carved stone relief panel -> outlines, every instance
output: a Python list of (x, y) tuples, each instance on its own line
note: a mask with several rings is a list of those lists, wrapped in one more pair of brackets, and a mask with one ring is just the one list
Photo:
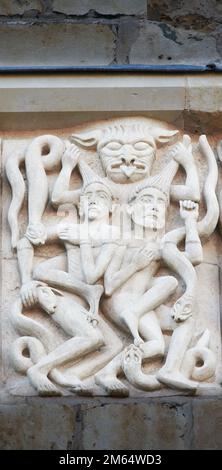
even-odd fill
[(4, 379), (8, 390), (15, 395), (38, 395), (46, 396), (76, 394), (82, 395), (135, 396), (172, 393), (206, 394), (220, 392), (221, 360), (220, 304), (218, 259), (221, 241), (217, 232), (219, 206), (216, 193), (218, 170), (216, 147), (220, 145), (215, 136), (190, 136), (164, 122), (142, 117), (130, 117), (93, 122), (49, 135), (26, 135), (21, 139), (4, 139), (3, 156), (6, 178), (3, 190), (4, 213), (3, 248), (3, 351)]

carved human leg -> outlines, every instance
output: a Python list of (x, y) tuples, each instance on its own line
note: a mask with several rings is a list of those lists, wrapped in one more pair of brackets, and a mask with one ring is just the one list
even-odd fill
[(122, 371), (123, 352), (120, 352), (111, 362), (98, 373), (95, 376), (95, 383), (105, 389), (108, 394), (112, 396), (129, 396), (129, 390), (117, 377)]
[(32, 384), (38, 391), (39, 395), (56, 395), (60, 394), (57, 388), (47, 377), (50, 372), (50, 377), (57, 381), (60, 385), (72, 388), (74, 389), (82, 386), (82, 382), (76, 377), (72, 377), (72, 381), (65, 380), (64, 375), (53, 369), (65, 364), (71, 360), (78, 359), (83, 355), (90, 352), (99, 347), (104, 343), (100, 334), (89, 335), (91, 336), (77, 336), (68, 340), (46, 356), (41, 359), (37, 364), (28, 370), (28, 376)]
[(113, 327), (110, 326), (108, 322), (103, 319), (102, 315), (100, 315), (98, 327), (102, 334), (104, 342), (104, 346), (98, 350), (93, 353), (93, 355), (83, 357), (80, 363), (78, 362), (72, 369), (72, 373), (77, 376), (82, 380), (92, 376), (97, 373), (103, 368), (116, 356), (121, 352), (123, 348), (123, 344), (121, 338), (117, 334)]
[(154, 374), (147, 374), (142, 371), (142, 362), (148, 359), (163, 355), (165, 347), (163, 335), (157, 318), (155, 312), (152, 311), (143, 316), (139, 321), (139, 331), (145, 342), (138, 347), (131, 345), (124, 351), (123, 358), (123, 370), (129, 382), (137, 388), (144, 390), (155, 390), (160, 388), (161, 386)]
[(158, 380), (165, 385), (174, 388), (195, 392), (197, 388), (197, 383), (188, 379), (182, 374), (181, 369), (183, 360), (187, 349), (191, 340), (194, 328), (194, 321), (192, 318), (188, 318), (187, 320), (182, 323), (174, 330), (170, 343), (169, 349), (164, 366), (160, 369), (157, 375)]
[[(124, 395), (128, 394), (128, 391), (123, 383), (117, 377), (123, 369), (123, 361), (124, 363), (124, 371), (128, 377), (130, 382), (149, 389), (159, 388), (159, 382), (154, 378), (149, 376), (145, 377), (141, 369), (142, 360), (154, 356), (163, 354), (164, 350), (164, 343), (162, 333), (155, 315), (149, 312), (167, 300), (169, 296), (176, 290), (178, 284), (176, 279), (170, 275), (153, 280), (152, 287), (134, 302), (133, 307), (131, 302), (130, 307), (122, 312), (122, 304), (118, 306), (119, 312), (119, 322), (122, 322), (129, 329), (133, 336), (136, 346), (145, 347), (140, 351), (134, 355), (135, 349), (127, 351), (127, 361), (124, 361), (124, 351), (116, 357), (103, 369), (96, 375), (96, 383), (104, 388), (109, 394)], [(150, 319), (150, 326), (146, 320), (140, 326), (141, 318), (147, 311)], [(130, 299), (127, 293), (125, 298)]]
[(170, 295), (174, 293), (178, 285), (177, 280), (172, 276), (166, 276), (164, 277), (160, 277), (153, 280), (152, 287), (143, 294), (138, 300), (135, 305), (125, 308), (121, 314), (121, 319), (123, 323), (127, 326), (132, 335), (134, 339), (135, 344), (138, 345), (144, 341), (139, 333), (139, 320), (144, 314), (153, 310), (166, 301)]
[(155, 375), (145, 374), (142, 370), (142, 361), (154, 357), (164, 354), (164, 338), (154, 311), (149, 313), (139, 320), (139, 329), (144, 338), (144, 342), (139, 348), (134, 345), (131, 345), (119, 354), (104, 368), (96, 375), (95, 379), (97, 384), (103, 387), (110, 395), (127, 396), (129, 392), (126, 386), (117, 378), (122, 371), (131, 384), (138, 388), (145, 390), (158, 390), (161, 386)]
[(45, 261), (36, 266), (33, 272), (33, 278), (40, 281), (45, 282), (51, 286), (66, 290), (70, 292), (80, 296), (88, 302), (90, 308), (89, 313), (93, 315), (98, 313), (98, 309), (100, 298), (103, 292), (103, 287), (100, 285), (89, 285), (85, 283), (72, 273), (72, 274), (63, 271), (57, 268), (61, 263), (61, 257), (56, 257), (56, 258)]

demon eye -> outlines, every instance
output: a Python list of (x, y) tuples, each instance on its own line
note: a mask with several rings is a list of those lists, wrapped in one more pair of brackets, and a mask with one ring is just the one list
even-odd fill
[(134, 145), (135, 150), (139, 150), (140, 151), (149, 149), (150, 147), (148, 143), (140, 141), (141, 142), (136, 142)]
[(111, 150), (119, 150), (122, 146), (122, 144), (116, 141), (111, 141), (113, 142), (109, 142), (105, 147), (106, 149)]

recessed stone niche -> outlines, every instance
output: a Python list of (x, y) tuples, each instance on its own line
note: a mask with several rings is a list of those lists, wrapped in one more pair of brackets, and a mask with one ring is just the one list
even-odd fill
[(122, 76), (1, 78), (1, 105), (3, 182), (2, 187), (2, 397), (52, 396), (137, 398), (183, 395), (202, 396), (221, 394), (220, 265), (222, 244), (219, 226), (221, 189), (220, 162), (222, 155), (221, 132), (221, 84), (216, 77), (153, 77), (132, 75), (131, 77)]

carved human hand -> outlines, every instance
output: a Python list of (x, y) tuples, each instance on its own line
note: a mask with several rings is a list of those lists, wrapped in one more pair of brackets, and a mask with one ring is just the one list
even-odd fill
[(31, 307), (37, 303), (38, 301), (37, 287), (41, 285), (43, 286), (47, 285), (43, 283), (43, 282), (31, 280), (24, 284), (22, 286), (20, 290), (20, 294), (22, 302), (25, 308), (30, 307)]
[(37, 224), (31, 223), (33, 224), (29, 224), (25, 234), (26, 238), (34, 245), (44, 245), (47, 237), (47, 232), (45, 226), (41, 223), (35, 223)]
[(79, 149), (73, 144), (71, 144), (65, 151), (62, 157), (62, 164), (63, 166), (66, 165), (71, 167), (74, 168), (78, 162), (80, 153), (79, 154)]
[(191, 299), (185, 295), (184, 295), (176, 301), (174, 305), (173, 310), (172, 318), (177, 322), (182, 322), (186, 320), (190, 317), (192, 316), (193, 306), (193, 304), (192, 299)]
[(80, 243), (80, 239), (79, 226), (76, 224), (61, 224), (58, 229), (58, 235), (61, 240), (68, 242), (75, 245), (79, 245)]
[(132, 263), (136, 265), (137, 270), (141, 270), (145, 268), (153, 261), (158, 259), (158, 250), (146, 247), (142, 247), (144, 248), (139, 249), (139, 251), (133, 256)]
[(183, 137), (183, 141), (178, 143), (174, 146), (172, 148), (169, 153), (170, 155), (176, 162), (184, 167), (187, 165), (190, 160), (193, 160), (192, 150), (192, 146), (190, 137), (188, 135), (184, 135)]
[(185, 201), (180, 201), (180, 215), (183, 220), (186, 220), (192, 218), (195, 220), (199, 219), (198, 218), (199, 212), (199, 204), (194, 202), (190, 200), (183, 200)]

